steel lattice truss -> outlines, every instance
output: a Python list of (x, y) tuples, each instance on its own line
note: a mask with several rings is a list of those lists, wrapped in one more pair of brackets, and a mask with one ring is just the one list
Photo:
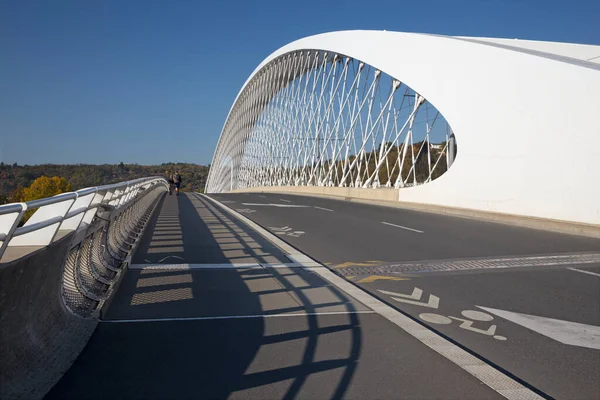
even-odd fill
[(246, 85), (236, 100), (223, 129), (212, 164), (207, 185), (207, 192), (217, 192), (261, 186), (325, 186), (375, 188), (382, 187), (399, 188), (427, 183), (443, 174), (452, 163), (456, 149), (453, 133), (441, 113), (421, 95), (401, 82), (362, 62), (342, 55), (316, 51), (296, 51), (279, 57), (264, 66)]

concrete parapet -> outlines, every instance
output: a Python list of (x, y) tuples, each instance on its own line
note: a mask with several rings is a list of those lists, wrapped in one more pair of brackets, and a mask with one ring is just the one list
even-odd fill
[(72, 233), (56, 242), (24, 257), (0, 265), (0, 399), (30, 399), (41, 398), (57, 382), (83, 349), (98, 323), (96, 319), (85, 319), (75, 316), (64, 307), (61, 297), (61, 287), (65, 260), (69, 251)]
[(139, 191), (132, 200), (121, 207), (104, 206), (83, 228), (68, 233), (59, 231), (58, 239), (46, 246), (9, 246), (0, 264), (0, 399), (34, 399), (43, 397), (70, 367), (85, 346), (97, 325), (101, 307), (110, 300), (116, 288), (158, 202), (165, 195), (166, 187), (162, 185), (152, 185), (149, 190)]

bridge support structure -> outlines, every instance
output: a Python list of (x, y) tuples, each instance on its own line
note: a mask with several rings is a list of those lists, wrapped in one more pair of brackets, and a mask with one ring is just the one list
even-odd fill
[(600, 46), (504, 39), (461, 37), (381, 31), (344, 31), (311, 36), (286, 45), (267, 57), (255, 70), (242, 87), (228, 114), (214, 155), (207, 185), (208, 194), (258, 187), (330, 187), (378, 190), (395, 189), (399, 201), (600, 226), (600, 173), (595, 156), (600, 146), (600, 130), (593, 118), (600, 103)]

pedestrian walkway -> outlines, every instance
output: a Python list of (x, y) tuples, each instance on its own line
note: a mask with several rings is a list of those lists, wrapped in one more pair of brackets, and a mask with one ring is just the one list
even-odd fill
[(196, 195), (183, 193), (179, 196), (166, 196), (159, 212), (152, 221), (141, 242), (140, 246), (133, 259), (132, 264), (179, 264), (183, 263), (200, 264), (244, 264), (289, 262), (282, 252), (255, 232), (219, 210)]
[(131, 266), (96, 331), (82, 354), (46, 398), (123, 398), (168, 399), (204, 398), (285, 399), (299, 398), (412, 399), (453, 398), (489, 399), (502, 397), (479, 380), (318, 275), (291, 262), (282, 251), (231, 214), (196, 194), (183, 194), (179, 196), (165, 196), (142, 240)]

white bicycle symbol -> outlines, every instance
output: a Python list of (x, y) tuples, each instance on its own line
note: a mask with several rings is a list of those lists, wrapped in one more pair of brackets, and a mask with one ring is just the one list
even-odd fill
[(496, 325), (492, 325), (486, 330), (476, 328), (472, 327), (474, 321), (487, 322), (491, 321), (495, 318), (491, 315), (480, 311), (472, 310), (465, 310), (460, 313), (468, 319), (466, 319), (450, 316), (447, 317), (442, 315), (431, 313), (423, 313), (419, 315), (419, 318), (429, 323), (445, 325), (450, 324), (455, 320), (463, 322), (459, 327), (463, 329), (493, 337), (494, 339), (502, 341), (507, 340), (506, 337), (499, 335), (495, 335), (497, 327)]

